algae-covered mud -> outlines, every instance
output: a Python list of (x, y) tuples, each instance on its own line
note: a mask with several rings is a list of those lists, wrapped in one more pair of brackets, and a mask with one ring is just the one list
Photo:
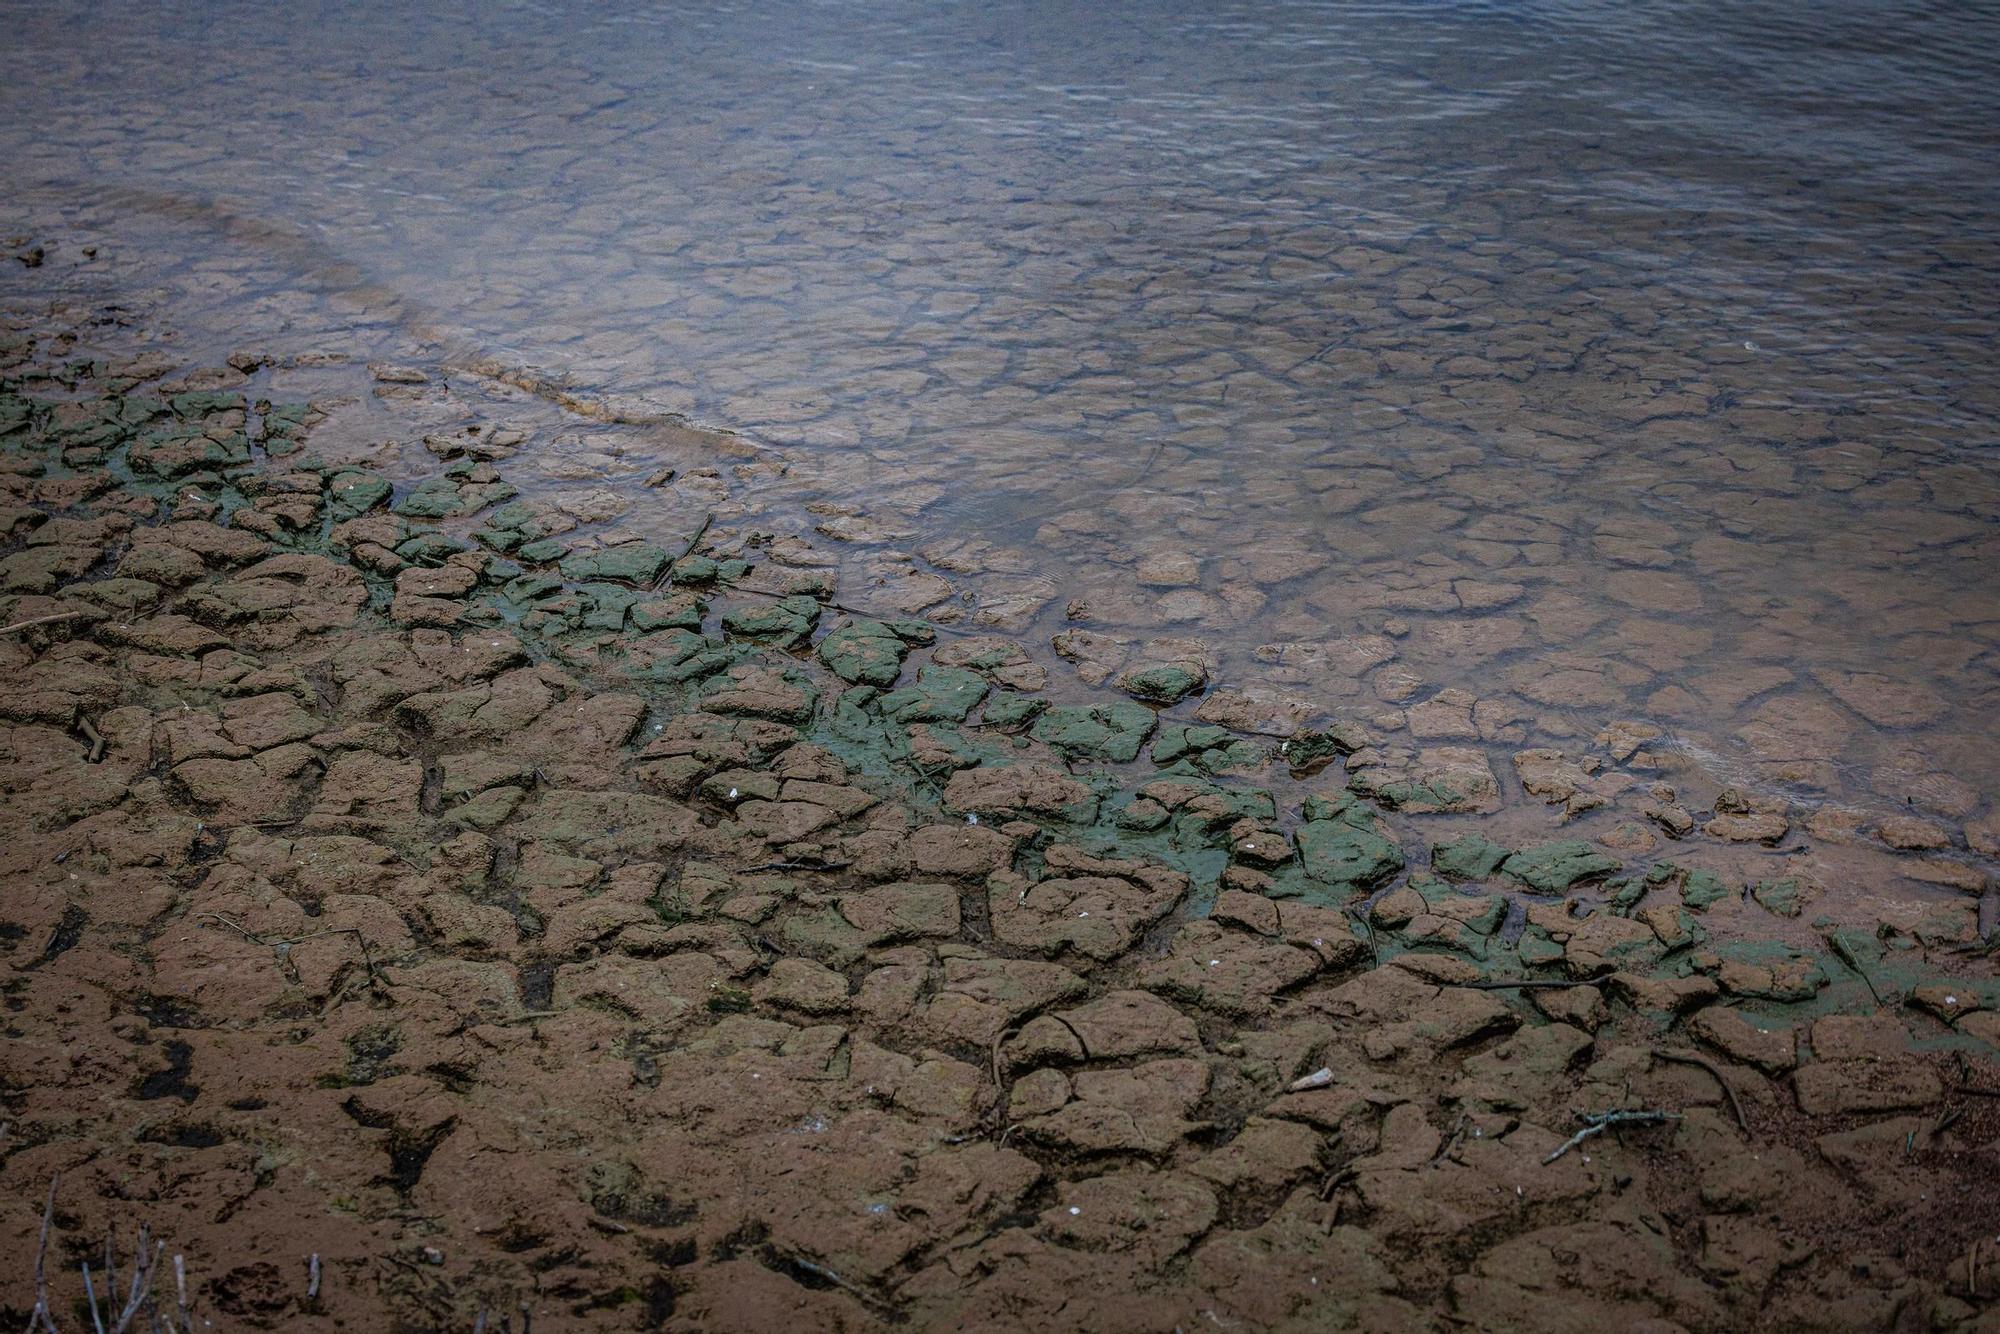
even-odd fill
[[(15, 278), (0, 360), (2, 991), (5, 997), (0, 1303), (25, 1321), (40, 1249), (63, 1328), (87, 1319), (79, 1276), (108, 1229), (147, 1224), (183, 1257), (193, 1309), (222, 1328), (563, 1328), (1396, 1329), (1992, 1329), (2000, 1293), (2000, 985), (1980, 886), (1828, 891), (1822, 854), (1786, 852), (1788, 808), (1747, 790), (1695, 807), (1662, 778), (1657, 729), (1627, 721), (1564, 752), (1524, 748), (1498, 773), (1473, 739), (1417, 721), (1418, 743), (1323, 719), (1282, 739), (1201, 720), (1202, 667), (1181, 657), (1068, 693), (1055, 650), (951, 618), (859, 612), (819, 539), (741, 517), (770, 463), (741, 439), (679, 426), (612, 424), (440, 364), (237, 353), (206, 363), (147, 313), (63, 296), (46, 263)], [(638, 491), (680, 518), (635, 537), (619, 518)], [(1915, 814), (1871, 827), (1938, 866)], [(532, 459), (574, 461), (574, 481), (522, 488)], [(1409, 712), (1450, 721), (1477, 706), (1441, 696)], [(1869, 830), (1829, 825), (1832, 853), (1856, 853)]]
[(1992, 25), (1974, 10), (1817, 9), (1809, 21), (1681, 4), (1613, 18), (1591, 5), (1344, 10), (1259, 6), (813, 8), (356, 10), (339, 24), (231, 5), (10, 9), (0, 75), (0, 1074), (0, 1313), (88, 1327), (81, 1266), (142, 1223), (183, 1258), (189, 1305), (217, 1328), (506, 1329), (2000, 1329), (2000, 731), (1995, 725), (1994, 207)]

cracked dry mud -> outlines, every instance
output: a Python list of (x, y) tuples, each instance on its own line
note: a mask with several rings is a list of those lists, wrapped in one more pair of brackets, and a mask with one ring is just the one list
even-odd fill
[[(186, 1255), (197, 1308), (223, 1328), (440, 1329), (527, 1306), (539, 1329), (1741, 1329), (2000, 1329), (2000, 1010), (1984, 871), (1923, 819), (1815, 828), (1835, 847), (1868, 831), (1907, 865), (1939, 867), (1918, 897), (1849, 892), (1828, 864), (1742, 854), (1788, 833), (1797, 811), (1745, 790), (1692, 810), (1650, 768), (1647, 727), (1624, 724), (1568, 751), (1521, 750), (1502, 784), (1466, 696), (1448, 690), (1410, 709), (1407, 738), (1310, 717), (1272, 737), (1255, 717), (1204, 713), (1200, 665), (1165, 660), (1118, 693), (1051, 686), (1046, 649), (934, 619), (857, 616), (811, 544), (733, 518), (727, 497), (756, 468), (701, 432), (662, 440), (691, 519), (643, 541), (606, 526), (620, 506), (518, 495), (508, 460), (553, 410), (496, 387), (462, 430), (384, 453), (324, 427), (340, 394), (285, 397), (288, 376), (404, 413), (441, 389), (421, 367), (180, 362), (129, 346), (93, 309), (61, 306), (12, 325), (0, 347), (0, 622), (0, 782), (4, 1021), (0, 1314), (25, 1319), (43, 1192), (61, 1174), (51, 1245), (60, 1304), (105, 1227), (145, 1221)], [(1592, 1112), (1669, 1112), (1561, 1148)]]

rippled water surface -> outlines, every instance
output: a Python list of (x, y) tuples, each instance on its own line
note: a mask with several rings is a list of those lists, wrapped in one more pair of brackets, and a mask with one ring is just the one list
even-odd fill
[(2000, 456), (1995, 455), (2000, 311), (2000, 17), (1963, 4), (828, 4), (750, 6), (12, 5), (0, 61), (0, 165), (22, 209), (96, 229), (111, 261), (171, 294), (195, 331), (308, 345), (335, 330), (401, 322), (616, 397), (736, 428), (792, 458), (762, 502), (817, 522), (860, 597), (914, 607), (947, 595), (967, 618), (1064, 642), (1086, 676), (1164, 652), (1205, 656), (1217, 683), (1213, 715), (1270, 728), (1327, 706), (1434, 740), (1561, 744), (1624, 717), (1660, 724), (1711, 774), (1863, 806), (1918, 804), (1953, 821), (1980, 820), (2000, 787)]

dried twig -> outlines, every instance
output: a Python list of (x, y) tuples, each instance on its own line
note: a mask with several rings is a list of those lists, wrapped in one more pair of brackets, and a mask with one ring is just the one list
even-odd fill
[(1752, 1133), (1742, 1106), (1734, 1089), (1718, 1067), (1703, 1057), (1691, 1052), (1668, 1051), (1656, 1049), (1654, 1055), (1663, 1060), (1699, 1067), (1710, 1074), (1721, 1087), (1727, 1098), (1740, 1129), (1748, 1136)]
[(1604, 1112), (1578, 1112), (1579, 1119), (1585, 1123), (1583, 1127), (1543, 1160), (1545, 1164), (1552, 1163), (1588, 1139), (1617, 1125), (1628, 1124), (1657, 1124), (1681, 1119), (1681, 1113), (1658, 1110), (1615, 1110)]
[(289, 956), (290, 946), (331, 935), (352, 935), (358, 943), (371, 985), (380, 985), (385, 982), (373, 958), (369, 943), (359, 927), (331, 927), (290, 937), (266, 937), (258, 934), (223, 913), (208, 911), (194, 914), (195, 919), (210, 919), (241, 934), (247, 941), (275, 950), (295, 982), (299, 972)]
[(737, 869), (734, 874), (749, 874), (781, 870), (834, 871), (848, 868), (852, 863), (847, 861), (831, 862), (801, 861), (773, 862)]
[(672, 584), (672, 572), (675, 565), (692, 554), (715, 520), (715, 513), (709, 512), (695, 533), (688, 541), (678, 556), (666, 564), (652, 586), (655, 592)]
[(1832, 948), (1835, 954), (1853, 971), (1861, 978), (1878, 1006), (1886, 1004), (1868, 971), (1863, 965), (1841, 931), (1836, 929), (1827, 933), (1823, 938)]
[(58, 1172), (52, 1175), (40, 1231), (34, 1270), (36, 1302), (30, 1318), (29, 1332), (32, 1334), (38, 1320), (49, 1334), (56, 1334), (48, 1303), (46, 1272), (46, 1255), (53, 1217), (53, 1207), (60, 1176)]
[(1493, 990), (1510, 989), (1563, 989), (1602, 986), (1609, 980), (1605, 976), (1585, 979), (1505, 979), (1481, 980), (1450, 984), (1471, 989)]
[(81, 618), (101, 614), (91, 610), (73, 610), (18, 621), (0, 628), (0, 635), (10, 634), (34, 626)]

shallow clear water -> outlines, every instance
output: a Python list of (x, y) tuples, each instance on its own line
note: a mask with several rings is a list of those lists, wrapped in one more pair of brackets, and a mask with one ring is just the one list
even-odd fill
[[(761, 503), (814, 511), (853, 581), (894, 601), (914, 570), (940, 573), (965, 615), (1042, 638), (1083, 627), (1103, 663), (1194, 651), (1277, 727), (1294, 701), (1396, 724), (1401, 708), (1453, 687), (1477, 699), (1465, 723), (1426, 723), (1428, 736), (1561, 744), (1625, 717), (1666, 726), (1715, 778), (1975, 818), (1999, 791), (2000, 419), (2000, 14), (1974, 5), (887, 4), (394, 6), (366, 3), (327, 13), (236, 4), (1, 6), (0, 165), (22, 216), (86, 223), (211, 339), (312, 340), (398, 320), (599, 390), (744, 431), (794, 458)], [(224, 260), (261, 240), (288, 282), (249, 278)]]

